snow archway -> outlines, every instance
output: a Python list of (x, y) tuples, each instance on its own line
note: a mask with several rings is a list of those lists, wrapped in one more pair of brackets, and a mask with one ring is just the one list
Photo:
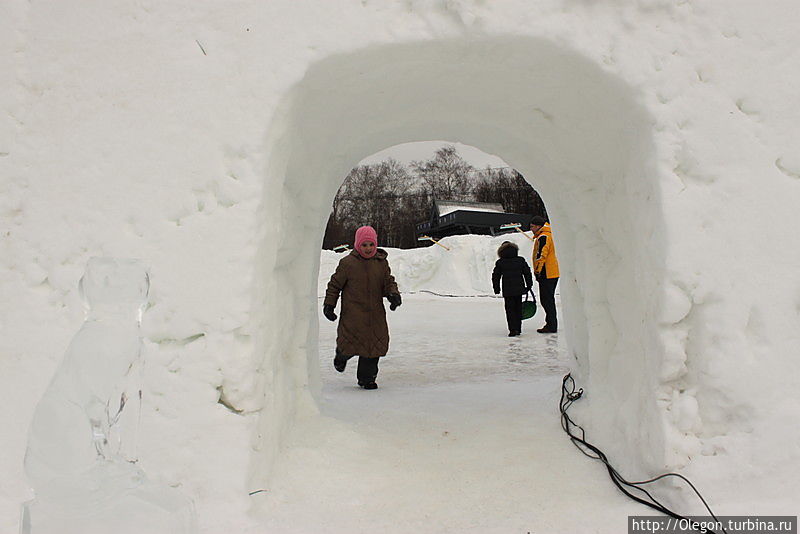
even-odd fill
[(619, 456), (633, 466), (659, 463), (664, 444), (652, 386), (660, 363), (657, 336), (653, 334), (653, 309), (662, 265), (659, 236), (662, 217), (659, 193), (652, 170), (651, 122), (638, 104), (635, 91), (575, 52), (539, 39), (506, 37), (382, 46), (330, 57), (312, 66), (288, 96), (271, 127), (264, 213), (265, 242), (280, 243), (278, 249), (263, 247), (259, 269), (268, 281), (260, 296), (265, 310), (262, 345), (268, 398), (260, 426), (261, 462), (270, 463), (284, 426), (298, 410), (313, 406), (312, 396), (318, 390), (316, 288), (320, 246), (332, 199), (347, 172), (361, 159), (391, 145), (428, 139), (448, 139), (472, 145), (499, 156), (530, 179), (548, 201), (562, 265), (562, 298), (565, 310), (565, 332), (583, 384), (591, 392), (592, 422), (601, 435), (623, 437)]

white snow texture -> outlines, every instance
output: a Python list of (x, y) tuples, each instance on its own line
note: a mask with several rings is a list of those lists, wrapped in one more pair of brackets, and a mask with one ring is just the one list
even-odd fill
[[(233, 2), (37, 2), (6, 0), (0, 4), (0, 215), (0, 373), (5, 401), (1, 405), (0, 532), (14, 532), (19, 503), (31, 497), (22, 470), (28, 423), (67, 345), (84, 320), (76, 283), (91, 256), (137, 257), (150, 268), (152, 290), (143, 322), (147, 358), (140, 461), (148, 474), (194, 496), (202, 532), (221, 532), (249, 507), (248, 489), (267, 486), (288, 430), (299, 417), (316, 417), (321, 382), (317, 362), (319, 249), (333, 196), (350, 168), (369, 155), (399, 143), (438, 139), (461, 142), (500, 156), (533, 183), (548, 205), (562, 269), (563, 330), (579, 383), (587, 390), (586, 431), (627, 470), (645, 475), (673, 468), (702, 478), (706, 487), (738, 485), (742, 502), (759, 503), (797, 491), (800, 432), (800, 249), (796, 235), (800, 189), (798, 70), (800, 63), (800, 14), (794, 1), (666, 0), (335, 0)], [(459, 240), (452, 256), (436, 247), (391, 256), (403, 289), (479, 295), (487, 290), (486, 269), (495, 243)], [(227, 501), (226, 516), (204, 512), (205, 503)]]

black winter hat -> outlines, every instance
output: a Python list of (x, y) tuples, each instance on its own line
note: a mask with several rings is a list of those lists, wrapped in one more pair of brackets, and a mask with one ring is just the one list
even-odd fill
[(530, 225), (532, 225), (543, 226), (547, 221), (541, 216), (535, 216), (531, 218)]

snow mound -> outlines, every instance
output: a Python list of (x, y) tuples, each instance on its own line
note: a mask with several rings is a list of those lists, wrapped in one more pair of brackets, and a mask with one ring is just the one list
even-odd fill
[[(441, 295), (454, 296), (493, 296), (491, 276), (497, 256), (496, 250), (503, 241), (512, 241), (520, 247), (520, 254), (531, 266), (532, 241), (518, 232), (494, 237), (475, 235), (463, 235), (447, 237), (438, 242), (443, 246), (436, 245), (413, 249), (403, 249), (385, 248), (389, 255), (388, 260), (394, 276), (402, 293), (411, 292), (428, 292)], [(318, 285), (318, 295), (323, 298), (327, 283), (344, 253), (323, 250), (320, 259), (320, 275)]]

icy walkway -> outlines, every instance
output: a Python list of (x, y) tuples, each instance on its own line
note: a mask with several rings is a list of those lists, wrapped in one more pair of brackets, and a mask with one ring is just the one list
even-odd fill
[(341, 375), (331, 365), (336, 325), (320, 318), (320, 362), (324, 387), (323, 421), (313, 420), (297, 428), (269, 492), (260, 496), (263, 523), (258, 532), (374, 532), (403, 533), (456, 532), (551, 533), (626, 532), (626, 515), (645, 512), (619, 495), (600, 466), (578, 453), (560, 429), (557, 408), (561, 379), (567, 368), (567, 356), (557, 336), (536, 334), (540, 316), (525, 322), (523, 337), (507, 339), (502, 300), (489, 298), (444, 298), (425, 295), (407, 295), (400, 310), (389, 315), (392, 340), (389, 354), (381, 362), (377, 391), (363, 391), (355, 385), (355, 359)]

